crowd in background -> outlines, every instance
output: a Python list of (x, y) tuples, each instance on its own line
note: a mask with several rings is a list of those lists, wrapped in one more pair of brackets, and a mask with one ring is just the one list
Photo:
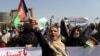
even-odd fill
[[(96, 41), (97, 45), (96, 43), (97, 46), (100, 42), (100, 31), (99, 26), (100, 28), (100, 23), (96, 24), (92, 23), (82, 26), (78, 25), (74, 26), (74, 27), (70, 24), (65, 25), (64, 18), (60, 23), (56, 23), (51, 25), (49, 23), (45, 28), (45, 29), (40, 30), (41, 33), (44, 39), (48, 41), (50, 34), (50, 30), (52, 26), (53, 26), (59, 29), (60, 30), (56, 30), (59, 31), (59, 36), (61, 37), (61, 41), (64, 43), (65, 43), (66, 46), (88, 46), (84, 43), (89, 39), (87, 38), (92, 38)], [(37, 24), (39, 24), (35, 22), (35, 24), (33, 19), (33, 21), (29, 19), (26, 23), (25, 21), (24, 24), (19, 24), (17, 27), (13, 25), (13, 23), (11, 23), (11, 25), (7, 28), (2, 29), (1, 33), (0, 34), (0, 47), (23, 47), (28, 45), (33, 47), (37, 47), (41, 45), (40, 44), (38, 38), (34, 32), (36, 30), (32, 29), (35, 27), (31, 25)]]
[(91, 23), (88, 25), (81, 26), (79, 25), (73, 26), (70, 24), (65, 25), (65, 19), (63, 18), (60, 23), (56, 23), (52, 24), (47, 23), (45, 28), (44, 29), (40, 29), (38, 25), (38, 23), (36, 19), (30, 17), (26, 22), (25, 20), (23, 24), (19, 24), (18, 26), (14, 26), (12, 22), (9, 27), (2, 29), (0, 36), (0, 46), (1, 48), (10, 47), (24, 47), (28, 48), (35, 47), (41, 47), (42, 51), (42, 56), (69, 56), (68, 52), (66, 48), (67, 47), (74, 47), (79, 46), (85, 48), (89, 46), (90, 45), (87, 45), (88, 38), (89, 39), (91, 38), (93, 41), (92, 42), (95, 46), (100, 44), (100, 31), (99, 26), (100, 28), (100, 23), (97, 25), (93, 24), (95, 23)]

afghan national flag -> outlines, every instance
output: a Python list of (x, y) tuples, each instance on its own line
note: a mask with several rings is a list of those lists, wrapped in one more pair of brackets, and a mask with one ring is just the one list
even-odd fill
[(26, 16), (28, 11), (25, 3), (24, 0), (20, 0), (20, 3), (19, 3), (16, 15), (14, 19), (14, 24), (15, 26), (19, 24), (21, 20), (23, 20)]
[(96, 45), (97, 45), (97, 43), (94, 39), (90, 38), (88, 38), (88, 40), (84, 43), (87, 45), (92, 48), (93, 47)]

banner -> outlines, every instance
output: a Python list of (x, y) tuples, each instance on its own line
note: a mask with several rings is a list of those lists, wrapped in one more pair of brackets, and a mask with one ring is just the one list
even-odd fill
[(11, 48), (0, 48), (0, 56), (41, 56), (41, 52), (42, 54), (41, 50), (40, 46), (39, 48), (35, 47), (37, 48), (33, 47), (35, 48), (31, 48), (19, 47), (15, 47)]
[[(25, 49), (27, 48), (21, 47), (14, 47), (10, 48), (0, 48), (0, 56), (42, 56), (42, 52), (40, 47), (36, 47)], [(68, 51), (69, 55), (70, 56), (100, 56), (100, 45), (98, 46), (96, 46), (92, 48), (88, 47), (87, 48), (81, 47), (66, 47)]]
[(69, 17), (68, 19), (68, 23), (88, 23), (88, 21), (89, 21), (87, 17)]

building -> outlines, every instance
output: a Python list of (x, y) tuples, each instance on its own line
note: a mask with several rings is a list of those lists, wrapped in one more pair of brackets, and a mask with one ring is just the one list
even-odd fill
[(10, 14), (7, 12), (0, 12), (0, 22), (5, 23), (3, 22), (8, 23), (10, 22)]
[(0, 30), (6, 27), (7, 26), (5, 25), (10, 23), (10, 13), (6, 12), (0, 12)]

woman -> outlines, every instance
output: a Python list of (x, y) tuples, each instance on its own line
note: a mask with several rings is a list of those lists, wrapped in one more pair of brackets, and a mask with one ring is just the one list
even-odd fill
[(84, 37), (82, 32), (81, 31), (79, 27), (74, 27), (72, 30), (72, 31), (69, 37), (69, 45), (67, 46), (84, 46), (86, 41), (87, 41), (87, 38)]
[(33, 47), (31, 46), (36, 47), (37, 45), (37, 40), (33, 30), (30, 24), (28, 23), (24, 23), (23, 27), (23, 31), (20, 32), (18, 44), (21, 48), (23, 46), (30, 47), (28, 46)]
[[(42, 56), (68, 56), (67, 52), (66, 51), (65, 45), (64, 44), (61, 40), (61, 37), (59, 35), (59, 31), (58, 27), (54, 26), (51, 26), (49, 32), (50, 30), (49, 35), (49, 36), (46, 41), (41, 34), (41, 33), (38, 27), (38, 26), (37, 22), (36, 24), (33, 24), (34, 28), (35, 34), (36, 35), (42, 49)], [(33, 18), (32, 20), (34, 20)], [(36, 20), (35, 19), (35, 21), (36, 21)]]
[(12, 38), (11, 37), (7, 44), (7, 47), (16, 47), (18, 43), (19, 37), (19, 32), (16, 28), (12, 28), (14, 29), (12, 30), (14, 34)]
[(23, 27), (22, 25), (21, 27), (22, 27), (20, 31), (19, 31), (16, 29), (14, 29), (15, 36), (12, 38), (11, 39), (7, 44), (7, 47), (14, 47), (15, 46), (24, 47), (24, 46), (28, 48), (28, 47), (32, 48), (30, 47), (36, 47), (37, 45), (37, 40), (33, 30), (30, 24), (28, 23), (24, 23)]

